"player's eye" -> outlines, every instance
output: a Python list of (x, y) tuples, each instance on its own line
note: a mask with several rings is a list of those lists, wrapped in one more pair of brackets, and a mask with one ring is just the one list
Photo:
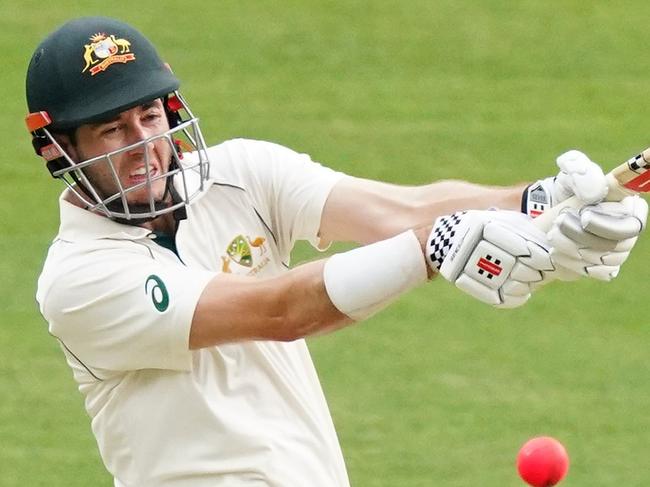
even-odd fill
[(109, 126), (101, 130), (101, 134), (104, 136), (108, 136), (116, 134), (119, 131), (120, 127), (119, 125), (112, 125), (114, 126)]
[(144, 113), (142, 117), (144, 121), (151, 122), (156, 121), (161, 118), (161, 115), (160, 111), (155, 109), (151, 109)]

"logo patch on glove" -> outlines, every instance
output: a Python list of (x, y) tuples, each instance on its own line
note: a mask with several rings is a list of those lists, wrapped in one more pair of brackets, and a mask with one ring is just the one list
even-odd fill
[(468, 260), (464, 273), (491, 289), (498, 289), (508, 278), (516, 262), (516, 258), (504, 250), (489, 242), (482, 240), (475, 248)]
[(482, 276), (485, 274), (486, 279), (491, 279), (495, 276), (499, 276), (503, 269), (500, 265), (501, 261), (498, 259), (493, 259), (492, 255), (488, 254), (484, 257), (480, 257), (476, 265), (479, 269), (478, 274)]
[(550, 205), (550, 196), (543, 186), (541, 182), (540, 182), (535, 185), (531, 185), (525, 192), (523, 212), (534, 218), (540, 215), (546, 211)]

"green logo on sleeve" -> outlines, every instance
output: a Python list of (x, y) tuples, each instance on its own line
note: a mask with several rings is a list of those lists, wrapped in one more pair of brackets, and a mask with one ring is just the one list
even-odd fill
[(145, 285), (145, 293), (150, 296), (155, 307), (159, 312), (163, 312), (169, 307), (169, 294), (163, 281), (157, 275), (150, 275), (147, 279)]

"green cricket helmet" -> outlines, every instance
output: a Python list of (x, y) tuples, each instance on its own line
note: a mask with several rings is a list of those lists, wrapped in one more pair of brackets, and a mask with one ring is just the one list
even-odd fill
[[(126, 23), (106, 17), (84, 17), (69, 21), (45, 38), (35, 50), (28, 67), (26, 81), (26, 95), (29, 112), (26, 121), (37, 154), (46, 159), (48, 168), (54, 177), (62, 179), (90, 208), (116, 220), (137, 224), (182, 207), (203, 190), (209, 167), (205, 144), (196, 118), (178, 92), (180, 83), (167, 64), (163, 62), (152, 43), (138, 31)], [(167, 115), (171, 130), (112, 152), (86, 161), (74, 161), (57, 142), (55, 134), (72, 132), (81, 125), (109, 120), (127, 110), (161, 98)], [(104, 194), (88, 179), (83, 169), (93, 164), (113, 164), (115, 156), (152, 142), (156, 139), (163, 139), (173, 148), (169, 171), (165, 172), (132, 187), (126, 187), (115, 177), (115, 192)], [(151, 194), (148, 204), (133, 205), (128, 203), (129, 192), (150, 188), (152, 180), (166, 178), (169, 191), (165, 193), (165, 201), (157, 201)], [(200, 176), (200, 191), (189, 191), (185, 179), (188, 167)], [(193, 155), (184, 161), (182, 147), (188, 147)], [(184, 179), (178, 184), (172, 184), (175, 175), (179, 175)], [(145, 151), (145, 166), (149, 175), (148, 151)], [(181, 195), (176, 187), (185, 188)]]
[(176, 91), (181, 84), (159, 57), (153, 45), (137, 30), (120, 21), (101, 17), (86, 17), (70, 21), (48, 36), (37, 48), (28, 67), (26, 84), (27, 104), (30, 112), (47, 111), (52, 121), (53, 128), (64, 129), (101, 120), (143, 103)]

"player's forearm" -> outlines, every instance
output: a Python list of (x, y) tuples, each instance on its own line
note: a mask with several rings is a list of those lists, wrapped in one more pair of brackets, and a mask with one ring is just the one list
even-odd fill
[(439, 216), (467, 209), (484, 209), (492, 207), (519, 210), (524, 184), (507, 187), (486, 186), (460, 181), (443, 181), (421, 186), (402, 186), (352, 177), (347, 177), (338, 183), (332, 190), (324, 208), (320, 234), (323, 241), (352, 241), (365, 244), (384, 239), (409, 229), (431, 224)]
[(295, 268), (283, 275), (267, 279), (261, 279), (225, 274), (218, 275), (207, 285), (200, 298), (193, 317), (189, 343), (191, 350), (226, 343), (251, 340), (267, 340), (290, 341), (311, 335), (331, 331), (353, 322), (333, 306), (323, 284), (323, 261), (315, 261)]
[(520, 184), (512, 186), (488, 186), (453, 180), (446, 180), (427, 185), (410, 188), (406, 188), (409, 192), (415, 207), (415, 218), (420, 219), (425, 223), (430, 222), (432, 218), (462, 210), (471, 209), (486, 209), (492, 207), (507, 210), (520, 210), (521, 196), (527, 184)]
[(282, 315), (279, 325), (271, 334), (276, 340), (289, 341), (309, 336), (330, 332), (353, 323), (351, 319), (336, 308), (327, 292), (324, 281), (324, 267), (327, 259), (323, 259), (295, 267), (288, 273), (281, 277), (272, 299), (281, 307), (280, 311)]

